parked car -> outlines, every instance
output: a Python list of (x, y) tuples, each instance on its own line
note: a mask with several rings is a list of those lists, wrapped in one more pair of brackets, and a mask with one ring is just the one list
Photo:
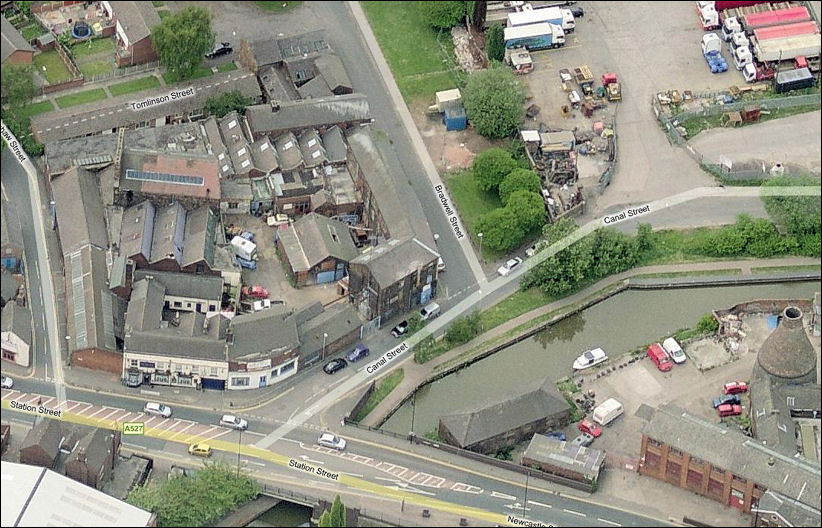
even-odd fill
[(523, 261), (521, 257), (516, 257), (509, 260), (502, 266), (497, 270), (499, 275), (504, 276), (509, 275), (511, 271), (521, 264)]
[(739, 396), (735, 394), (730, 394), (713, 398), (713, 407), (716, 409), (722, 405), (730, 404), (733, 405), (737, 405), (741, 404), (741, 400)]
[(255, 236), (253, 232), (247, 231), (243, 231), (239, 236), (253, 243), (255, 238)]
[(663, 348), (658, 342), (648, 346), (647, 353), (651, 360), (657, 367), (659, 371), (666, 372), (670, 371), (672, 367), (672, 363), (669, 357)]
[(13, 386), (13, 379), (9, 377), (3, 376), (2, 377), (1, 384), (3, 388), (7, 389), (11, 389)]
[(205, 457), (210, 457), (212, 454), (212, 450), (209, 444), (199, 443), (190, 445), (188, 450), (189, 454), (196, 456)]
[(532, 257), (537, 251), (537, 245), (535, 244), (525, 250), (526, 257)]
[(147, 402), (144, 407), (144, 412), (147, 414), (164, 418), (169, 418), (172, 414), (172, 409), (168, 406), (160, 403), (154, 402)]
[(317, 441), (318, 444), (322, 446), (327, 447), (341, 451), (345, 450), (346, 444), (345, 440), (329, 432), (325, 432), (320, 435)]
[(211, 59), (227, 54), (232, 53), (233, 49), (229, 42), (221, 42), (211, 51), (205, 54), (206, 58)]
[(564, 432), (560, 431), (553, 431), (545, 434), (546, 437), (556, 439), (562, 441), (566, 441), (566, 436)]
[(687, 357), (678, 342), (673, 337), (669, 337), (663, 341), (662, 346), (666, 353), (670, 356), (674, 363), (679, 364), (686, 362)]
[(257, 264), (256, 260), (250, 260), (242, 258), (243, 257), (236, 256), (237, 263), (243, 268), (252, 270), (256, 270)]
[(718, 407), (717, 410), (720, 417), (737, 416), (742, 414), (742, 409), (741, 405), (724, 404)]
[(589, 419), (585, 418), (578, 423), (578, 428), (581, 432), (589, 434), (596, 438), (602, 434), (602, 430), (600, 426)]
[(577, 5), (573, 5), (568, 7), (575, 19), (576, 18), (580, 18), (584, 17), (584, 8), (581, 6)]
[(587, 447), (591, 445), (594, 440), (594, 436), (587, 433), (582, 433), (573, 439), (572, 444), (573, 446)]
[(370, 351), (367, 347), (359, 343), (352, 351), (347, 354), (347, 359), (351, 362), (355, 362), (359, 360), (368, 356)]
[(748, 388), (747, 383), (742, 381), (736, 381), (732, 382), (729, 382), (724, 385), (723, 390), (724, 394), (735, 394), (747, 392)]
[(253, 298), (258, 299), (267, 299), (269, 296), (269, 290), (265, 288), (260, 285), (253, 285), (251, 286), (244, 286), (241, 291), (243, 297)]
[(429, 320), (439, 316), (441, 311), (440, 306), (436, 303), (432, 302), (420, 310), (420, 315), (423, 321)]
[(338, 371), (347, 366), (346, 360), (342, 358), (337, 358), (330, 361), (323, 366), (323, 371), (328, 374), (333, 374)]
[(252, 305), (253, 312), (257, 312), (271, 308), (272, 304), (269, 299), (264, 299), (260, 300), (255, 300)]
[(223, 415), (220, 420), (220, 425), (243, 431), (248, 428), (248, 423), (246, 420), (234, 415)]
[(407, 320), (403, 320), (391, 330), (391, 334), (396, 338), (398, 338), (405, 334), (408, 330), (409, 324)]

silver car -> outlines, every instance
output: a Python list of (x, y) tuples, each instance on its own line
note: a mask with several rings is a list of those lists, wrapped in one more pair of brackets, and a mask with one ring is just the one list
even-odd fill
[(169, 406), (162, 404), (154, 402), (150, 402), (145, 404), (144, 411), (147, 414), (157, 416), (164, 418), (169, 418), (172, 414), (172, 410)]
[(343, 439), (329, 432), (324, 432), (318, 439), (317, 443), (322, 446), (342, 451), (346, 448), (346, 443), (345, 439)]
[(248, 427), (248, 423), (246, 420), (234, 415), (223, 415), (220, 420), (220, 425), (228, 427), (237, 430), (245, 431)]

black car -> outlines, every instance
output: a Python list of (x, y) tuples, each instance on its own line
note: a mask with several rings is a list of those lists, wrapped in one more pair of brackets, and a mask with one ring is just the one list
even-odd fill
[(332, 374), (338, 371), (347, 366), (347, 361), (342, 358), (338, 358), (330, 361), (323, 366), (323, 371), (328, 374)]
[(218, 45), (210, 52), (206, 54), (206, 58), (211, 59), (215, 58), (219, 56), (231, 53), (233, 50), (229, 42), (223, 42)]
[(729, 395), (725, 395), (713, 398), (713, 406), (715, 409), (724, 404), (739, 405), (741, 404), (741, 400), (738, 394), (733, 394)]
[(407, 332), (409, 324), (407, 320), (404, 320), (394, 327), (391, 331), (392, 336), (399, 338)]
[(574, 17), (575, 18), (580, 18), (584, 16), (584, 10), (582, 6), (581, 6), (574, 5), (569, 7), (570, 10)]

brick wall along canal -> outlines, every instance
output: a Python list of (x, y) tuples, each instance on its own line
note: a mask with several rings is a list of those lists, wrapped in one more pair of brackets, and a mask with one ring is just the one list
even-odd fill
[[(497, 399), (520, 384), (544, 378), (558, 379), (572, 374), (572, 361), (585, 350), (601, 346), (613, 359), (640, 345), (668, 336), (678, 329), (695, 326), (701, 316), (713, 309), (727, 308), (739, 302), (757, 299), (786, 299), (795, 298), (812, 299), (814, 292), (820, 290), (817, 282), (747, 286), (623, 292), (489, 357), (424, 387), (417, 393), (414, 430), (420, 434), (436, 429), (439, 416), (472, 407), (486, 401)], [(411, 420), (411, 404), (409, 400), (383, 425), (384, 429), (403, 434), (409, 433)]]

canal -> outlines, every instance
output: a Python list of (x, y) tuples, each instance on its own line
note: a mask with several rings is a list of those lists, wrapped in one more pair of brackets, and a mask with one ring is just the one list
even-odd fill
[(535, 335), (424, 387), (417, 393), (414, 404), (410, 401), (401, 407), (382, 427), (387, 430), (402, 434), (409, 433), (414, 405), (414, 431), (420, 435), (436, 429), (440, 416), (467, 409), (492, 400), (499, 399), (522, 384), (545, 378), (557, 380), (572, 374), (572, 361), (588, 348), (602, 347), (612, 359), (646, 343), (666, 337), (681, 328), (694, 327), (701, 316), (713, 309), (727, 308), (741, 302), (756, 299), (812, 298), (820, 285), (814, 282), (746, 286), (720, 287), (649, 291), (631, 290), (621, 293), (566, 319)]

